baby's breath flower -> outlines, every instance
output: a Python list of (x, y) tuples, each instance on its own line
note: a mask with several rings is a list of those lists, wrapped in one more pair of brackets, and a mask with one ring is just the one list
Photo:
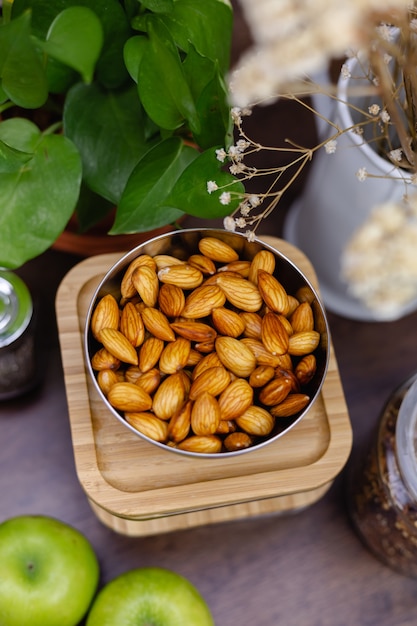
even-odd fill
[(223, 225), (225, 230), (233, 232), (235, 231), (236, 225), (235, 219), (231, 216), (226, 216), (223, 221)]
[(245, 233), (245, 235), (247, 238), (249, 242), (251, 242), (255, 241), (256, 236), (254, 231), (248, 230)]
[(248, 203), (243, 203), (240, 207), (240, 211), (241, 215), (245, 217), (249, 215), (251, 207), (250, 207)]
[(250, 145), (249, 141), (242, 139), (241, 139), (236, 142), (236, 146), (237, 148), (240, 152), (244, 152)]
[(243, 162), (234, 162), (229, 168), (230, 173), (233, 175), (237, 175), (243, 173), (245, 169), (245, 166)]
[(228, 153), (231, 158), (234, 159), (238, 160), (242, 158), (242, 151), (239, 147), (234, 145), (235, 146), (230, 146)]
[(365, 167), (361, 167), (356, 173), (356, 176), (360, 182), (362, 182), (366, 180), (368, 176), (368, 173)]
[(216, 149), (216, 159), (223, 163), (225, 160), (227, 156), (227, 154), (224, 148), (220, 148), (222, 149)]
[(207, 192), (210, 194), (218, 189), (218, 186), (216, 182), (211, 180), (207, 182)]
[(378, 115), (380, 111), (380, 106), (377, 104), (375, 103), (368, 107), (368, 109), (369, 113), (374, 116)]
[(381, 114), (380, 116), (383, 123), (389, 123), (391, 118), (387, 110), (385, 108), (382, 112), (381, 110)]
[(260, 205), (261, 204), (261, 200), (259, 196), (257, 195), (251, 195), (248, 199), (249, 204), (253, 207), (256, 207)]
[(343, 64), (341, 68), (341, 75), (343, 79), (348, 79), (351, 77), (351, 73), (348, 65), (347, 64)]
[(240, 125), (242, 121), (241, 117), (242, 113), (241, 108), (239, 107), (232, 107), (231, 110), (231, 116), (233, 121), (235, 125)]
[(219, 200), (222, 205), (226, 205), (230, 204), (231, 200), (231, 196), (230, 192), (224, 192), (220, 195)]
[(328, 140), (324, 146), (325, 150), (327, 154), (333, 154), (336, 152), (337, 146), (337, 141), (335, 140)]
[(389, 152), (389, 156), (393, 161), (400, 162), (402, 158), (402, 150), (400, 149), (394, 149)]
[(245, 221), (244, 217), (239, 217), (235, 219), (236, 225), (236, 226), (240, 228), (244, 228), (246, 225), (246, 219)]

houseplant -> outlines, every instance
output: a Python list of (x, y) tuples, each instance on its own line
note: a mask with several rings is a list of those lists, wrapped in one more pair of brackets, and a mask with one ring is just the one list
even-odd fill
[[(313, 163), (310, 181), (316, 192), (313, 202), (305, 195), (301, 197), (303, 221), (315, 223), (312, 215), (324, 204), (332, 206), (333, 226), (318, 233), (307, 227), (308, 253), (315, 259), (320, 254), (328, 272), (333, 269), (338, 272), (335, 281), (343, 282), (353, 299), (363, 298), (362, 309), (366, 308), (365, 319), (394, 319), (412, 310), (417, 296), (417, 273), (413, 259), (417, 238), (415, 186), (416, 160), (416, 90), (415, 69), (417, 65), (416, 26), (417, 13), (414, 4), (404, 0), (393, 0), (382, 5), (374, 0), (355, 2), (321, 0), (315, 4), (305, 1), (295, 4), (288, 2), (273, 3), (263, 0), (256, 4), (240, 0), (255, 42), (254, 47), (241, 58), (231, 82), (234, 102), (242, 108), (283, 97), (315, 113), (318, 124), (318, 143), (313, 147), (294, 142), (288, 136), (283, 145), (270, 147), (289, 156), (285, 165), (276, 168), (276, 179), (265, 194), (258, 195), (254, 206), (243, 205), (244, 213), (239, 209), (228, 219), (231, 228), (256, 229), (311, 160), (326, 161), (318, 171)], [(351, 173), (346, 194), (351, 204), (344, 208), (340, 190), (336, 185), (326, 192), (328, 180), (334, 176), (334, 161), (357, 154), (357, 165), (352, 172), (342, 172), (346, 180)], [(255, 140), (246, 136), (243, 114), (237, 115), (239, 131), (247, 146), (239, 157), (239, 168), (242, 179), (265, 174), (245, 166), (245, 155), (260, 148)], [(355, 222), (356, 233), (352, 233), (352, 208), (361, 187), (369, 205), (362, 215), (363, 224)], [(328, 252), (349, 219), (350, 224), (346, 231), (353, 240), (346, 243), (336, 263)], [(327, 64), (335, 57), (339, 57), (342, 70), (338, 86), (323, 77)], [(387, 165), (383, 169), (367, 168), (361, 155), (365, 149)], [(379, 207), (375, 216), (370, 190), (381, 185), (378, 203), (390, 200), (397, 208)], [(384, 184), (399, 180), (397, 196), (383, 190)], [(342, 306), (337, 312), (362, 319), (362, 313), (352, 313)], [(334, 310), (334, 299), (330, 304), (324, 293), (325, 305)], [(324, 99), (330, 104), (330, 113), (322, 108)], [(346, 53), (354, 60), (342, 65)], [(377, 228), (380, 236), (372, 236)], [(320, 267), (316, 267), (321, 282)], [(351, 137), (351, 146), (345, 143)]]
[[(0, 266), (15, 268), (47, 249), (58, 237), (75, 211), (81, 231), (98, 222), (115, 206), (117, 210), (110, 234), (145, 232), (174, 222), (185, 213), (207, 218), (222, 217), (236, 205), (244, 187), (217, 160), (213, 147), (231, 145), (232, 130), (225, 77), (228, 71), (233, 18), (231, 5), (225, 0), (205, 0), (204, 4), (191, 0), (14, 0), (3, 0), (0, 27), (0, 112)], [(235, 192), (228, 206), (220, 201), (221, 190), (206, 194), (206, 181), (214, 178)]]

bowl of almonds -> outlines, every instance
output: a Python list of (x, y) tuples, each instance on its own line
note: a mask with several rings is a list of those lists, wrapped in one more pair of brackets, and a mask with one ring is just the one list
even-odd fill
[(107, 272), (94, 293), (87, 315), (84, 338), (87, 367), (100, 397), (110, 413), (132, 432), (148, 442), (177, 454), (210, 458), (240, 455), (255, 450), (278, 439), (300, 421), (318, 397), (326, 375), (329, 357), (329, 332), (325, 312), (318, 296), (308, 279), (289, 258), (260, 240), (249, 241), (244, 235), (213, 229), (187, 229), (162, 235), (140, 245), (126, 254)]

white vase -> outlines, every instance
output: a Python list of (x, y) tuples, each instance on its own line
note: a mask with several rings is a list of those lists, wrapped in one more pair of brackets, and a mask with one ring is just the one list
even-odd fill
[[(337, 150), (332, 154), (327, 154), (323, 148), (315, 154), (307, 183), (300, 199), (291, 207), (284, 225), (284, 238), (298, 247), (308, 256), (316, 271), (323, 300), (327, 309), (348, 318), (366, 321), (393, 321), (416, 309), (417, 301), (413, 301), (398, 309), (379, 313), (369, 309), (348, 291), (348, 286), (341, 276), (341, 258), (348, 242), (369, 215), (375, 205), (402, 199), (408, 175), (377, 154), (359, 135), (351, 131), (347, 131), (337, 139)], [(338, 84), (337, 101), (321, 95), (314, 98), (314, 105), (320, 113), (343, 128), (350, 128), (356, 122), (352, 117), (352, 110), (346, 103), (350, 79), (341, 79)], [(368, 178), (362, 182), (358, 180), (357, 173), (360, 168), (365, 168), (369, 173), (387, 178)], [(319, 119), (318, 134), (324, 139), (325, 128), (331, 129)], [(357, 62), (353, 59), (347, 63), (353, 66)], [(351, 75), (355, 75), (352, 67)]]

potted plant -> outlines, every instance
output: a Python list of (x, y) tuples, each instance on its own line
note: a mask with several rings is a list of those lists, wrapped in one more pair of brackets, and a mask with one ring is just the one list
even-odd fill
[[(116, 206), (110, 234), (145, 232), (176, 222), (184, 213), (206, 218), (216, 218), (226, 215), (237, 206), (243, 188), (216, 156), (215, 148), (230, 146), (233, 136), (226, 79), (229, 68), (233, 18), (231, 3), (221, 0), (6, 0), (2, 2), (0, 27), (0, 266), (15, 269), (51, 246), (75, 213), (81, 231), (99, 222)], [(220, 200), (224, 185), (231, 193), (228, 206)], [(219, 188), (207, 194), (207, 183), (214, 179)]]

